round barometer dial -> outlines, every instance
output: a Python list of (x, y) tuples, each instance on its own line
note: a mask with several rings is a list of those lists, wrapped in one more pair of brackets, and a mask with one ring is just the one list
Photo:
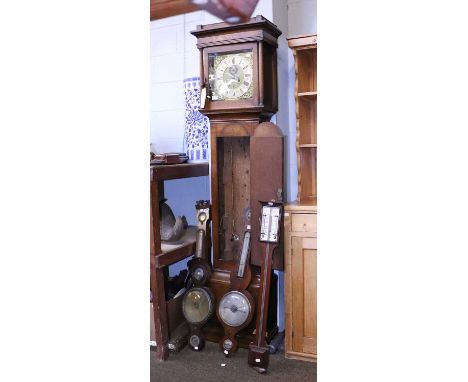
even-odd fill
[(205, 285), (211, 274), (211, 270), (209, 266), (205, 260), (200, 258), (193, 258), (189, 263), (189, 267), (191, 274), (191, 280), (195, 287), (201, 287)]
[(221, 300), (218, 307), (218, 312), (219, 316), (224, 323), (229, 326), (234, 327), (239, 327), (243, 325), (251, 318), (252, 314), (252, 307), (250, 302), (248, 298), (242, 292), (236, 291), (231, 291), (224, 295)]
[(205, 273), (203, 268), (201, 267), (197, 267), (193, 272), (193, 276), (197, 281), (201, 281), (205, 277)]
[(183, 299), (182, 304), (183, 313), (187, 321), (192, 324), (198, 325), (202, 325), (210, 318), (213, 313), (214, 309), (214, 298), (211, 292), (207, 288), (201, 287), (196, 287), (189, 290), (185, 295)]

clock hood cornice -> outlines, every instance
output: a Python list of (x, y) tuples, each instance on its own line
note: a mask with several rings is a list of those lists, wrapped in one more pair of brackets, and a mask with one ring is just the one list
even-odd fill
[[(197, 47), (201, 49), (206, 47), (217, 46), (248, 42), (263, 41), (276, 48), (278, 48), (277, 39), (282, 33), (277, 26), (262, 16), (258, 15), (247, 22), (239, 24), (230, 24), (225, 22), (207, 25), (198, 25), (196, 30), (190, 33), (197, 37)], [(215, 40), (212, 36), (216, 36)]]

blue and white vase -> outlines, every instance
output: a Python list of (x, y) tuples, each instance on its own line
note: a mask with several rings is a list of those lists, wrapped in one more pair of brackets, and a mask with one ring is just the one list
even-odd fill
[(185, 123), (184, 146), (184, 150), (189, 158), (189, 162), (205, 162), (209, 160), (208, 136), (209, 126), (209, 119), (198, 111), (200, 107), (200, 77), (192, 77), (184, 80), (185, 106)]

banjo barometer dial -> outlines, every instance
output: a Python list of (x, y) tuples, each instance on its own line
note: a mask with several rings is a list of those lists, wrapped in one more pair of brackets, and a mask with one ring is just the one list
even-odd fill
[(252, 311), (252, 307), (248, 299), (242, 292), (238, 291), (231, 291), (224, 295), (219, 304), (218, 310), (219, 316), (223, 322), (232, 327), (239, 327), (246, 323), (246, 322), (251, 316)]
[(253, 92), (253, 60), (252, 51), (229, 54), (223, 54), (215, 53), (209, 54), (209, 80), (212, 93), (212, 100), (235, 100), (252, 98)]
[(187, 321), (192, 324), (202, 325), (210, 318), (213, 313), (214, 309), (213, 304), (214, 299), (211, 293), (208, 289), (203, 287), (199, 288), (196, 287), (189, 290), (184, 297), (182, 304), (183, 313)]

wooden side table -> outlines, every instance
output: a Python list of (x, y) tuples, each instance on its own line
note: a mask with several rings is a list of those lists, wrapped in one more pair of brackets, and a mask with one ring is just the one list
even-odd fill
[(150, 211), (150, 286), (153, 298), (153, 309), (156, 343), (156, 356), (157, 360), (162, 361), (166, 360), (169, 354), (168, 347), (169, 333), (168, 324), (166, 294), (164, 284), (168, 266), (188, 257), (194, 254), (196, 245), (195, 230), (188, 229), (187, 232), (177, 243), (171, 244), (166, 244), (161, 242), (160, 233), (159, 202), (164, 196), (164, 181), (168, 180), (204, 176), (209, 176), (209, 163), (198, 163), (196, 164), (186, 164), (154, 166), (150, 167), (151, 206)]

